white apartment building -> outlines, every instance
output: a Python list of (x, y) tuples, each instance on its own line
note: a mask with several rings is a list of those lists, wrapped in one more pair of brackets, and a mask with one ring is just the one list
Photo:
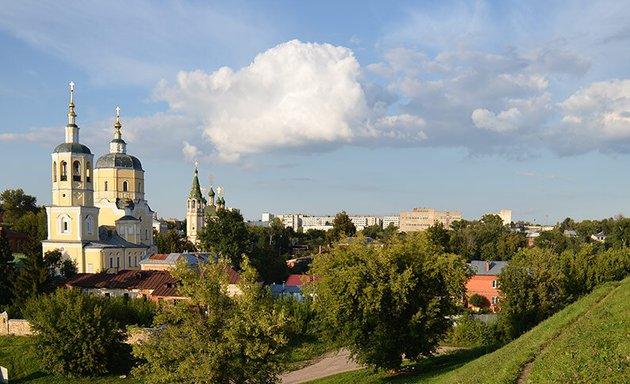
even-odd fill
[(384, 216), (382, 219), (382, 228), (386, 228), (390, 225), (392, 225), (399, 228), (400, 226), (400, 216)]

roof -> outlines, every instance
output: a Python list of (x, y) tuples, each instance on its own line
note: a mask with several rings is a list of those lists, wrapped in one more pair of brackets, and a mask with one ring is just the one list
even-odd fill
[[(202, 262), (206, 263), (210, 261), (215, 262), (218, 260), (216, 255), (208, 253), (172, 253), (168, 254), (153, 254), (146, 258), (140, 261), (140, 265), (144, 268), (145, 271), (151, 270), (151, 266), (165, 266), (174, 268), (179, 260), (183, 260), (188, 265), (195, 266)], [(239, 281), (240, 277), (238, 273), (231, 267), (227, 266), (228, 282), (230, 284), (235, 284)]]
[(80, 273), (73, 276), (67, 281), (66, 286), (70, 287), (85, 288), (116, 289), (122, 289), (155, 290), (163, 286), (170, 286), (174, 287), (178, 282), (168, 271), (160, 271), (150, 270), (146, 271), (134, 270), (123, 270), (116, 274), (109, 274), (101, 273), (97, 274), (87, 273)]
[(129, 155), (125, 153), (109, 153), (102, 156), (97, 160), (95, 168), (127, 168), (134, 169), (139, 171), (143, 171), (142, 166), (140, 160), (133, 156)]
[(199, 182), (197, 172), (197, 170), (195, 170), (195, 176), (194, 176), (192, 185), (191, 190), (189, 196), (190, 199), (196, 199), (200, 201), (203, 200), (203, 196), (202, 196)]
[(116, 220), (115, 222), (124, 221), (140, 221), (139, 219), (133, 216), (129, 215), (126, 215)]
[(137, 248), (148, 248), (148, 246), (140, 244), (136, 244), (129, 242), (120, 236), (119, 236), (114, 227), (106, 226), (99, 226), (99, 240), (94, 242), (87, 243), (86, 248), (99, 248), (114, 247)]
[(290, 274), (285, 283), (286, 286), (299, 286), (308, 285), (312, 283), (315, 279), (313, 275)]
[(504, 267), (508, 265), (508, 261), (492, 261), (476, 260), (472, 260), (469, 264), (473, 270), (476, 275), (489, 275), (494, 276), (499, 275)]
[(78, 153), (91, 154), (91, 153), (90, 149), (86, 146), (79, 143), (61, 143), (54, 149), (54, 153), (68, 153), (66, 152), (74, 153)]

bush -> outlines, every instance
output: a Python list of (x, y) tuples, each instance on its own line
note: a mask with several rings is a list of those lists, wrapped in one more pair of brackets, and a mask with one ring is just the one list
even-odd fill
[(37, 297), (28, 301), (23, 313), (35, 332), (37, 352), (44, 367), (51, 372), (68, 376), (90, 376), (108, 373), (121, 362), (121, 356), (130, 353), (123, 343), (126, 336), (116, 317), (113, 307), (108, 299), (84, 294), (74, 290), (60, 289), (51, 294)]
[(314, 312), (311, 307), (312, 300), (307, 296), (301, 301), (296, 300), (294, 297), (288, 296), (282, 296), (274, 300), (274, 305), (278, 311), (284, 311), (287, 316), (287, 335), (290, 337), (300, 336), (305, 335), (312, 331), (313, 328)]
[(128, 299), (124, 297), (116, 297), (114, 298), (110, 298), (110, 303), (113, 309), (115, 318), (117, 320), (123, 325), (136, 325), (140, 327), (151, 327), (157, 310), (157, 306), (154, 302), (138, 299)]
[(468, 302), (473, 306), (479, 308), (484, 308), (489, 306), (490, 304), (487, 298), (483, 296), (478, 294), (474, 294), (469, 298)]
[(463, 315), (453, 327), (447, 340), (448, 343), (458, 346), (470, 347), (489, 346), (498, 344), (500, 339), (499, 329), (497, 323), (487, 323), (475, 320), (469, 315)]

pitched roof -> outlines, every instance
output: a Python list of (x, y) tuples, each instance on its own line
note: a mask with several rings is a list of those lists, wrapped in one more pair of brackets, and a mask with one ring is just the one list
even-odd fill
[(508, 261), (490, 261), (478, 260), (474, 260), (469, 264), (476, 275), (490, 275), (494, 276), (499, 275), (504, 267), (508, 265)]
[(183, 260), (187, 264), (192, 266), (197, 265), (201, 262), (207, 262), (211, 260), (216, 262), (217, 258), (216, 256), (210, 253), (200, 253), (180, 253), (158, 254), (153, 254), (139, 263), (143, 266), (148, 267), (152, 265), (163, 266), (170, 266), (175, 267), (179, 260)]
[(76, 274), (67, 281), (66, 286), (70, 287), (87, 288), (121, 289), (155, 290), (165, 285), (170, 285), (174, 286), (178, 281), (167, 271), (161, 271), (149, 270), (145, 271), (135, 270), (123, 270), (116, 274), (106, 274), (102, 273), (98, 274), (84, 273)]
[(315, 279), (313, 275), (309, 275), (291, 274), (288, 278), (285, 283), (286, 286), (299, 286), (308, 285), (312, 284)]

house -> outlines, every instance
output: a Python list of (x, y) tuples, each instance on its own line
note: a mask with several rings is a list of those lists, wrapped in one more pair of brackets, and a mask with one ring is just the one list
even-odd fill
[[(498, 277), (501, 272), (508, 262), (504, 261), (488, 261), (474, 260), (469, 264), (474, 274), (466, 283), (467, 295), (468, 298), (476, 294), (486, 298), (488, 307), (495, 313), (498, 309), (498, 305), (500, 294)], [(474, 307), (466, 300), (468, 308)]]
[(285, 283), (281, 284), (271, 284), (270, 287), (272, 294), (275, 298), (282, 296), (291, 296), (299, 301), (303, 300), (304, 296), (303, 287), (307, 285), (311, 285), (315, 281), (315, 277), (313, 275), (309, 275), (291, 274), (288, 278)]
[(98, 274), (84, 273), (80, 273), (72, 277), (66, 282), (65, 287), (72, 289), (79, 289), (83, 292), (108, 297), (119, 297), (147, 299), (155, 302), (166, 301), (174, 302), (180, 300), (186, 300), (187, 297), (180, 295), (177, 291), (178, 280), (171, 275), (169, 271), (156, 271), (148, 270), (144, 271), (134, 270), (123, 270), (116, 274), (108, 274), (102, 273)]
[(178, 262), (183, 262), (191, 266), (197, 266), (200, 262), (217, 261), (217, 257), (215, 255), (208, 253), (175, 253), (163, 254), (155, 253), (140, 261), (140, 266), (141, 270), (167, 270), (175, 268)]
[(591, 235), (591, 239), (595, 241), (597, 241), (601, 243), (604, 243), (606, 239), (606, 235), (602, 232), (601, 232)]

